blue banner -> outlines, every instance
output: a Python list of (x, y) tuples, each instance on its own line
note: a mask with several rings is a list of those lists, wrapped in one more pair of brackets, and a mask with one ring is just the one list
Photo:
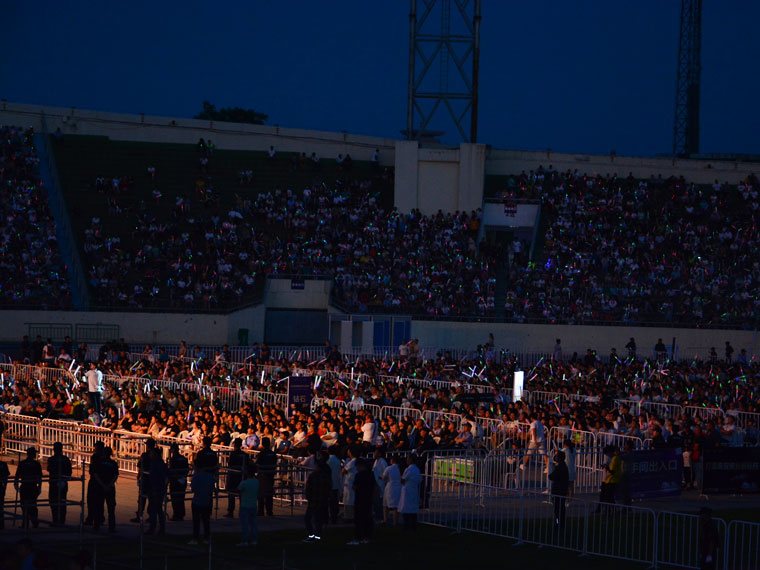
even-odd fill
[(635, 451), (623, 456), (623, 479), (617, 490), (617, 495), (622, 499), (637, 499), (681, 495), (683, 475), (683, 457), (681, 448), (676, 449)]
[(313, 377), (297, 376), (291, 376), (288, 380), (288, 388), (287, 397), (288, 409), (287, 413), (289, 417), (296, 411), (308, 411), (310, 407), (313, 393)]

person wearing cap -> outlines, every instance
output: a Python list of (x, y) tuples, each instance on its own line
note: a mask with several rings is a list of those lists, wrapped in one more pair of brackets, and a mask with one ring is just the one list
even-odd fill
[(564, 451), (558, 451), (553, 458), (553, 470), (549, 473), (548, 477), (551, 482), (551, 492), (554, 509), (555, 526), (559, 529), (564, 528), (566, 507), (566, 499), (569, 489), (569, 474)]
[(61, 442), (55, 442), (53, 446), (53, 455), (47, 459), (47, 471), (49, 475), (49, 500), (52, 516), (52, 521), (54, 525), (61, 525), (65, 524), (67, 504), (68, 479), (72, 473), (72, 467), (70, 459), (63, 454), (63, 446)]
[(169, 490), (172, 507), (173, 516), (170, 520), (175, 522), (184, 520), (186, 512), (185, 503), (185, 498), (187, 486), (187, 478), (189, 471), (189, 464), (187, 458), (179, 452), (179, 446), (176, 442), (170, 446), (169, 469)]
[(35, 529), (39, 526), (37, 503), (37, 499), (41, 492), (43, 472), (40, 463), (36, 460), (37, 452), (36, 447), (29, 447), (27, 450), (27, 457), (19, 463), (15, 476), (15, 486), (19, 493), (22, 511), (22, 529), (28, 529), (30, 522)]

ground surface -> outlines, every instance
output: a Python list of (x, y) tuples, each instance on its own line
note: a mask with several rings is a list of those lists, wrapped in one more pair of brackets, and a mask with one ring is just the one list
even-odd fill
[[(278, 568), (288, 568), (305, 570), (315, 568), (347, 569), (464, 568), (475, 567), (482, 569), (510, 567), (608, 569), (611, 563), (621, 570), (647, 566), (592, 556), (580, 557), (573, 552), (527, 545), (514, 546), (514, 540), (466, 532), (457, 535), (446, 529), (421, 525), (415, 534), (405, 534), (400, 528), (378, 527), (371, 544), (352, 547), (345, 544), (353, 538), (353, 526), (342, 524), (328, 529), (322, 544), (304, 544), (303, 507), (276, 504), (274, 517), (259, 518), (260, 542), (256, 548), (239, 548), (240, 529), (238, 520), (224, 518), (226, 499), (220, 501), (212, 516), (211, 567), (207, 545), (188, 546), (192, 530), (190, 521), (167, 523), (166, 536), (141, 538), (140, 525), (128, 522), (135, 515), (137, 488), (135, 476), (124, 475), (119, 481), (117, 492), (117, 534), (94, 533), (91, 527), (79, 527), (82, 508), (70, 505), (65, 529), (49, 526), (50, 510), (45, 504), (40, 507), (41, 526), (27, 534), (16, 520), (6, 519), (6, 529), (0, 532), (0, 570), (21, 568), (14, 544), (26, 535), (33, 540), (41, 556), (42, 568), (57, 569), (68, 568), (69, 559), (80, 547), (95, 556), (98, 569), (140, 568), (140, 553), (142, 544), (143, 568), (189, 570), (213, 568), (236, 570)], [(653, 501), (637, 504), (659, 510), (694, 513), (707, 504), (714, 509), (714, 516), (730, 520), (760, 521), (760, 496), (735, 497), (729, 496), (702, 497), (691, 491), (677, 500)], [(82, 483), (71, 483), (69, 500), (81, 500)], [(6, 510), (13, 514), (14, 488), (10, 484), (6, 491)], [(48, 490), (44, 486), (41, 498), (46, 499)], [(9, 464), (11, 473), (15, 473), (15, 464)]]

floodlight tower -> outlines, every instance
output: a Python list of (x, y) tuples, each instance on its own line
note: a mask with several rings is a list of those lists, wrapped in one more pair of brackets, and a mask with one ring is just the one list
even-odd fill
[[(463, 141), (475, 143), (477, 139), (478, 84), (480, 41), (481, 0), (421, 0), (421, 9), (418, 13), (418, 0), (410, 0), (410, 25), (407, 126), (405, 135), (411, 140), (424, 137), (436, 112), (441, 106), (447, 111)], [(415, 126), (415, 115), (420, 119)]]
[(689, 156), (699, 153), (699, 121), (700, 99), (701, 51), (701, 28), (702, 0), (682, 0), (681, 5), (676, 99), (675, 108), (673, 150), (673, 156)]

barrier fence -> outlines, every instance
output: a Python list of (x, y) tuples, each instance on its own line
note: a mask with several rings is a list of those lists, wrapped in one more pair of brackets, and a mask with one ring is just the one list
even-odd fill
[[(506, 489), (459, 480), (455, 486), (442, 485), (434, 478), (428, 485), (427, 508), (420, 511), (420, 519), (423, 523), (452, 529), (457, 533), (467, 531), (513, 539), (519, 544), (526, 543), (572, 551), (585, 555), (594, 555), (649, 564), (653, 567), (670, 566), (696, 569), (702, 567), (699, 517), (691, 514), (672, 512), (656, 512), (652, 509), (618, 504), (601, 503), (597, 501), (546, 494), (529, 490)], [(747, 570), (760, 568), (760, 524), (733, 520), (729, 526), (721, 519), (712, 518), (723, 545), (718, 552), (716, 569)], [(464, 456), (457, 461), (471, 461)]]

